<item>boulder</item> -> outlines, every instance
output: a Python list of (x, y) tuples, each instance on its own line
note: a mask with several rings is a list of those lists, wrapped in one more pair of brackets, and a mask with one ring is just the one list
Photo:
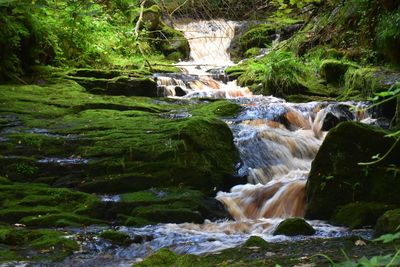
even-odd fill
[(328, 82), (326, 83), (332, 83), (330, 84), (338, 85), (343, 83), (345, 74), (350, 67), (354, 68), (358, 68), (357, 67), (356, 65), (351, 63), (333, 59), (329, 59), (322, 61), (319, 71), (320, 76)]
[(353, 229), (361, 228), (365, 226), (374, 226), (378, 218), (386, 211), (390, 209), (390, 205), (377, 203), (373, 202), (353, 202), (355, 203), (350, 203), (338, 208), (334, 215), (330, 220), (330, 222), (337, 225), (341, 225), (346, 226)]
[(374, 231), (375, 229), (375, 235), (378, 236), (389, 233), (394, 233), (399, 231), (400, 221), (400, 209), (396, 209), (394, 210), (390, 210), (386, 212), (378, 219)]
[(283, 221), (278, 225), (273, 234), (274, 235), (284, 235), (288, 236), (305, 235), (311, 235), (315, 234), (315, 229), (303, 219), (301, 218), (290, 218)]
[(168, 59), (175, 60), (181, 60), (188, 59), (190, 54), (190, 48), (189, 43), (182, 32), (170, 27), (164, 23), (160, 23), (159, 31), (156, 34), (157, 41), (156, 42), (156, 48), (164, 54)]
[(111, 230), (108, 230), (101, 232), (98, 236), (101, 238), (106, 240), (113, 244), (123, 246), (127, 246), (134, 242), (133, 241), (128, 234), (119, 231)]
[(352, 112), (350, 110), (350, 106), (343, 104), (332, 104), (325, 108), (321, 120), (321, 130), (323, 131), (327, 131), (333, 128), (339, 124), (339, 123), (347, 121), (352, 121), (354, 120), (354, 116)]
[(313, 219), (327, 219), (331, 218), (337, 208), (340, 206), (357, 201), (374, 202), (386, 204), (400, 205), (400, 180), (397, 172), (391, 171), (390, 166), (399, 166), (400, 160), (398, 156), (400, 152), (400, 144), (397, 144), (385, 158), (375, 164), (365, 165), (360, 165), (361, 162), (370, 162), (375, 159), (371, 158), (378, 154), (383, 155), (396, 143), (394, 138), (384, 137), (388, 134), (381, 129), (354, 122), (343, 122), (329, 132), (320, 148), (312, 165), (308, 180), (306, 186), (307, 205), (306, 210), (306, 218)]

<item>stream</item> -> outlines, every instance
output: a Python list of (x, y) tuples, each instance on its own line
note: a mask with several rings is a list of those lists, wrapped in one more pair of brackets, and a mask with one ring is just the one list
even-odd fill
[[(248, 184), (234, 186), (230, 192), (218, 192), (216, 198), (224, 204), (234, 220), (206, 221), (202, 224), (158, 224), (139, 228), (116, 226), (115, 229), (130, 235), (135, 242), (127, 247), (118, 247), (95, 236), (106, 228), (90, 227), (83, 229), (65, 228), (68, 237), (77, 240), (81, 245), (81, 250), (60, 263), (41, 263), (34, 266), (130, 266), (161, 248), (167, 247), (179, 254), (192, 254), (217, 253), (221, 250), (240, 245), (252, 235), (257, 235), (270, 242), (296, 241), (308, 238), (322, 238), (358, 235), (364, 238), (371, 238), (371, 231), (365, 230), (351, 231), (345, 228), (333, 226), (321, 221), (307, 221), (316, 229), (316, 234), (310, 237), (289, 237), (272, 234), (277, 224), (287, 217), (304, 217), (305, 201), (305, 185), (312, 162), (327, 132), (332, 126), (329, 119), (333, 116), (342, 120), (373, 121), (368, 113), (356, 112), (356, 108), (366, 104), (351, 102), (340, 103), (332, 102), (315, 102), (295, 104), (275, 97), (253, 95), (248, 88), (239, 87), (235, 81), (228, 81), (222, 72), (225, 68), (233, 64), (227, 51), (234, 34), (234, 29), (238, 22), (216, 20), (194, 22), (186, 24), (178, 24), (178, 28), (183, 31), (191, 46), (191, 60), (176, 65), (184, 70), (184, 74), (155, 74), (159, 89), (165, 97), (180, 98), (224, 98), (242, 105), (242, 109), (235, 118), (223, 118), (234, 134), (234, 142), (240, 152), (241, 162), (237, 169), (239, 176), (247, 176)], [(119, 201), (119, 196), (104, 196), (102, 201)], [(49, 159), (63, 163), (62, 159)]]

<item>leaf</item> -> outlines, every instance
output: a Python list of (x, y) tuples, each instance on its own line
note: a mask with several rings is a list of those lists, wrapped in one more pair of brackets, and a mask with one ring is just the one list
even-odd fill
[(384, 243), (389, 243), (394, 241), (398, 239), (400, 239), (400, 232), (398, 232), (394, 234), (386, 234), (379, 237), (373, 240), (374, 242), (378, 242), (382, 241)]

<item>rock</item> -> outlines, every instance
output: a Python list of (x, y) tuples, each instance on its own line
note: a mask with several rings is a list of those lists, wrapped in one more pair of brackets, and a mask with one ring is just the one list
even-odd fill
[(389, 204), (400, 205), (400, 180), (397, 173), (392, 172), (387, 168), (392, 164), (397, 167), (400, 163), (400, 159), (398, 156), (400, 152), (400, 144), (397, 145), (387, 157), (378, 163), (367, 166), (359, 165), (360, 162), (371, 162), (376, 154), (384, 155), (395, 142), (394, 138), (385, 137), (386, 132), (377, 128), (354, 122), (343, 122), (336, 127), (330, 130), (319, 150), (313, 162), (306, 186), (306, 194), (307, 200), (306, 213), (306, 218), (313, 219), (327, 219), (331, 218), (338, 207), (357, 201), (372, 202), (376, 202), (384, 204)]
[(135, 266), (142, 267), (158, 267), (171, 266), (175, 266), (176, 262), (178, 259), (178, 255), (166, 248), (162, 248), (153, 254), (148, 257), (143, 261), (138, 263), (139, 264), (135, 264)]
[(146, 27), (147, 30), (153, 31), (158, 29), (161, 22), (162, 17), (162, 13), (160, 7), (156, 5), (153, 5), (143, 10), (143, 15), (142, 19), (143, 23), (142, 23), (141, 27)]
[(190, 48), (188, 40), (184, 36), (182, 32), (175, 29), (166, 25), (165, 23), (161, 23), (158, 31), (156, 34), (157, 41), (156, 42), (156, 48), (164, 54), (168, 59), (175, 60), (184, 60), (189, 58), (190, 52)]
[(14, 265), (15, 261), (28, 260), (32, 260), (32, 257), (27, 256), (27, 252), (31, 255), (40, 255), (40, 259), (46, 261), (60, 261), (74, 252), (79, 250), (80, 246), (75, 240), (65, 237), (65, 232), (61, 232), (53, 230), (43, 229), (36, 229), (34, 230), (17, 228), (6, 226), (0, 226), (0, 247), (1, 245), (0, 258), (2, 262), (14, 262), (10, 265)]
[(336, 126), (341, 122), (349, 121), (353, 121), (354, 120), (354, 116), (352, 112), (350, 110), (350, 106), (343, 104), (332, 104), (330, 105), (324, 109), (323, 114), (321, 118), (321, 130), (324, 131), (328, 131)]
[(400, 221), (400, 209), (396, 209), (394, 210), (390, 210), (384, 213), (377, 221), (376, 225), (374, 229), (375, 231), (375, 235), (378, 236), (389, 233), (394, 233), (399, 231)]
[(288, 236), (305, 235), (311, 235), (315, 234), (315, 231), (311, 225), (307, 223), (304, 219), (300, 218), (290, 218), (283, 221), (278, 225), (273, 234), (274, 235), (284, 235)]
[(72, 78), (87, 90), (92, 93), (99, 94), (114, 95), (137, 96), (158, 97), (157, 84), (153, 79), (149, 78), (137, 78), (122, 76), (110, 79), (96, 78), (88, 78), (78, 77)]
[(383, 204), (372, 202), (353, 202), (355, 203), (350, 203), (338, 208), (338, 209), (330, 220), (330, 222), (337, 225), (341, 225), (346, 226), (352, 229), (361, 228), (365, 226), (374, 226), (377, 220), (383, 213), (391, 208), (390, 205)]
[[(399, 87), (400, 81), (400, 72), (383, 68), (370, 68), (350, 69), (348, 70), (345, 76), (345, 88), (342, 93), (343, 97), (349, 97), (363, 99), (375, 96), (375, 93), (378, 93), (390, 90), (394, 90)], [(374, 109), (376, 113), (390, 120), (394, 117), (397, 103), (396, 98), (380, 105)], [(383, 98), (379, 99), (383, 101)]]
[(113, 244), (123, 246), (127, 246), (134, 242), (134, 240), (132, 240), (128, 234), (119, 231), (111, 230), (107, 230), (102, 232), (97, 236), (108, 241), (112, 243)]
[(251, 236), (243, 245), (243, 247), (253, 247), (266, 248), (268, 247), (268, 243), (262, 238), (258, 236)]
[(272, 42), (277, 29), (275, 25), (269, 24), (262, 24), (258, 22), (250, 22), (239, 26), (235, 27), (235, 36), (232, 41), (229, 48), (230, 53), (232, 58), (237, 60), (243, 57), (245, 52), (252, 48), (264, 48), (269, 46)]
[(357, 68), (357, 65), (351, 63), (333, 59), (328, 59), (323, 61), (322, 60), (319, 71), (320, 76), (324, 79), (329, 83), (336, 85), (339, 85), (343, 83), (345, 74), (349, 68)]

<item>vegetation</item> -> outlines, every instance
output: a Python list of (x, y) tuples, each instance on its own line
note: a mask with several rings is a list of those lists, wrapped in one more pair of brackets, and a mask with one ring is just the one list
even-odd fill
[[(342, 123), (329, 131), (313, 163), (306, 188), (307, 200), (306, 218), (327, 220), (331, 223), (351, 228), (374, 227), (377, 239), (373, 241), (346, 238), (298, 241), (291, 243), (273, 244), (254, 236), (239, 247), (204, 256), (178, 255), (167, 249), (160, 249), (137, 266), (297, 266), (309, 264), (343, 266), (387, 266), (399, 264), (398, 242), (400, 218), (399, 150), (400, 130), (400, 8), (399, 1), (337, 0), (244, 1), (234, 0), (167, 1), (159, 0), (138, 1), (134, 0), (0, 0), (0, 262), (28, 261), (44, 263), (60, 260), (80, 249), (78, 243), (63, 232), (46, 229), (57, 227), (85, 227), (89, 225), (122, 225), (138, 227), (158, 223), (201, 223), (206, 219), (219, 219), (229, 217), (212, 198), (218, 190), (228, 191), (232, 186), (246, 181), (246, 177), (237, 177), (236, 169), (240, 161), (231, 130), (221, 118), (233, 118), (241, 109), (240, 105), (226, 100), (161, 98), (153, 73), (180, 72), (172, 63), (189, 58), (189, 43), (182, 33), (173, 27), (178, 19), (182, 22), (193, 19), (256, 19), (236, 29), (236, 36), (229, 49), (233, 59), (240, 63), (225, 70), (229, 77), (256, 94), (279, 96), (291, 102), (368, 100), (375, 102), (368, 109), (392, 120), (385, 130), (352, 122)], [(316, 232), (303, 218), (290, 218), (279, 224), (274, 234), (295, 235), (311, 235)], [(123, 231), (105, 230), (96, 236), (114, 247), (128, 246), (136, 241)], [(119, 202), (101, 201), (101, 194), (112, 194)], [(344, 247), (344, 255), (338, 255), (336, 247)], [(322, 255), (309, 254), (321, 248)]]

